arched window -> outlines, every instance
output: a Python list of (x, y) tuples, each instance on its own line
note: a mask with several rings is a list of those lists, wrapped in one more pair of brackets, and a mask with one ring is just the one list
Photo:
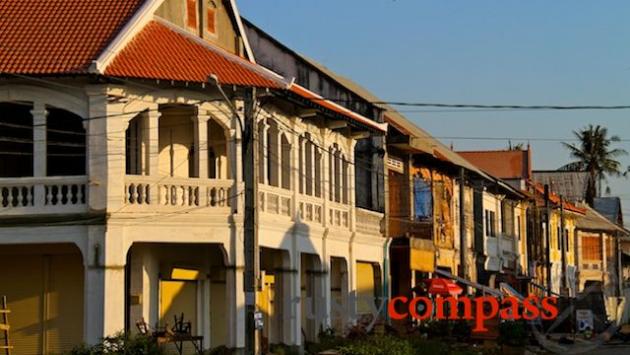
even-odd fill
[(86, 175), (86, 134), (83, 124), (82, 118), (72, 113), (65, 110), (49, 107), (46, 125), (47, 129), (47, 176), (61, 176)]
[(227, 139), (225, 133), (225, 129), (213, 119), (208, 119), (208, 132), (207, 136), (208, 142), (208, 177), (211, 179), (223, 179), (228, 178), (230, 174), (227, 153)]
[(281, 137), (281, 187), (290, 191), (291, 187), (291, 176), (292, 172), (291, 165), (291, 146), (287, 137), (286, 134), (282, 134)]
[(280, 139), (280, 134), (276, 120), (270, 119), (269, 122), (269, 126), (267, 130), (267, 180), (269, 185), (279, 187), (280, 185), (280, 173), (279, 169), (281, 164)]
[(142, 115), (136, 115), (129, 123), (125, 136), (126, 166), (126, 174), (131, 175), (142, 175), (142, 142), (143, 138), (142, 134), (144, 129), (142, 122)]
[(30, 112), (33, 106), (19, 103), (0, 103), (0, 177), (24, 177), (33, 176), (33, 118)]

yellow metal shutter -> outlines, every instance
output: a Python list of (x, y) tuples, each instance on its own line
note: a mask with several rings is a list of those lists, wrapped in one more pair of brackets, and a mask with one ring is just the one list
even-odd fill
[(374, 304), (375, 300), (375, 276), (373, 264), (362, 262), (357, 262), (356, 267), (356, 283), (358, 300), (357, 301), (357, 312), (360, 314), (370, 314), (372, 311), (372, 307), (371, 303)]
[(1, 255), (0, 260), (0, 295), (6, 295), (8, 307), (12, 312), (9, 316), (11, 345), (15, 346), (11, 354), (18, 355), (33, 355), (42, 353), (42, 330), (43, 300), (43, 258), (39, 256), (22, 255), (18, 256), (8, 255)]
[[(171, 329), (175, 324), (175, 315), (179, 319), (183, 313), (184, 318), (184, 322), (191, 322), (191, 333), (198, 336), (197, 323), (197, 281), (180, 281), (160, 280), (160, 324)], [(184, 354), (194, 354), (194, 349), (192, 345), (188, 342), (184, 344)], [(168, 344), (165, 350), (167, 354), (173, 354), (175, 349), (173, 344)]]
[(56, 354), (67, 352), (83, 341), (83, 267), (81, 257), (75, 254), (57, 255), (49, 257), (49, 274), (47, 300), (46, 342), (49, 353)]

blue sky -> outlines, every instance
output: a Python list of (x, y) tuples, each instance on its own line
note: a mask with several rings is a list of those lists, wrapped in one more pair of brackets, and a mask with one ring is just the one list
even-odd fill
[[(500, 104), (613, 105), (630, 104), (630, 1), (557, 0), (553, 1), (512, 1), (338, 0), (239, 0), (239, 7), (243, 15), (290, 47), (315, 59), (332, 69), (353, 79), (387, 101)], [(505, 148), (508, 144), (508, 137), (566, 139), (572, 138), (571, 131), (592, 123), (607, 126), (610, 132), (629, 140), (618, 145), (630, 151), (630, 111), (591, 111), (569, 112), (543, 111), (495, 112), (416, 112), (421, 109), (400, 108), (407, 117), (437, 137), (506, 137), (505, 141), (441, 138), (445, 142), (463, 150)], [(559, 142), (532, 141), (534, 169), (554, 169), (569, 161), (568, 153)], [(618, 179), (610, 182), (613, 193), (625, 199), (626, 220), (630, 222), (630, 180)], [(625, 166), (630, 165), (630, 156), (622, 159)], [(512, 139), (516, 144), (524, 140)]]

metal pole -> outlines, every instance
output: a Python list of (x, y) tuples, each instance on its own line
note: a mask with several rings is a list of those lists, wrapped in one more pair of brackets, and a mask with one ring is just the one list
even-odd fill
[(546, 270), (547, 286), (547, 290), (548, 296), (551, 296), (552, 286), (551, 264), (550, 237), (550, 217), (549, 190), (549, 185), (545, 184), (544, 187), (544, 193), (545, 215), (545, 221), (546, 229), (545, 227), (546, 252)]
[(244, 259), (245, 265), (244, 284), (246, 316), (245, 325), (245, 354), (252, 355), (256, 353), (256, 326), (255, 322), (256, 300), (256, 293), (258, 281), (258, 246), (257, 223), (257, 198), (258, 166), (257, 131), (257, 124), (254, 116), (255, 96), (255, 88), (245, 89), (244, 102), (243, 157), (243, 170), (245, 195), (244, 218)]

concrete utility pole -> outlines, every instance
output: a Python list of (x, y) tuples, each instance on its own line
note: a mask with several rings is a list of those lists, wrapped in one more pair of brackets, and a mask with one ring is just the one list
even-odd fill
[(549, 185), (545, 184), (544, 187), (545, 218), (545, 230), (546, 250), (546, 268), (547, 288), (547, 292), (548, 296), (551, 296), (552, 288), (551, 262), (550, 237), (550, 222), (551, 216), (550, 212), (549, 195)]
[(244, 289), (246, 302), (245, 339), (245, 354), (250, 355), (256, 354), (256, 326), (255, 322), (256, 302), (256, 293), (258, 282), (258, 265), (257, 200), (258, 190), (257, 186), (258, 178), (258, 167), (257, 130), (257, 122), (254, 116), (255, 98), (255, 88), (245, 89), (244, 101), (243, 154), (243, 170), (245, 195), (244, 218), (244, 260), (245, 264), (244, 281)]
[(459, 209), (460, 219), (459, 223), (460, 235), (460, 274), (459, 276), (465, 279), (467, 274), (466, 255), (467, 244), (466, 243), (466, 231), (465, 200), (465, 173), (464, 168), (460, 168), (459, 177), (460, 184), (459, 193)]

